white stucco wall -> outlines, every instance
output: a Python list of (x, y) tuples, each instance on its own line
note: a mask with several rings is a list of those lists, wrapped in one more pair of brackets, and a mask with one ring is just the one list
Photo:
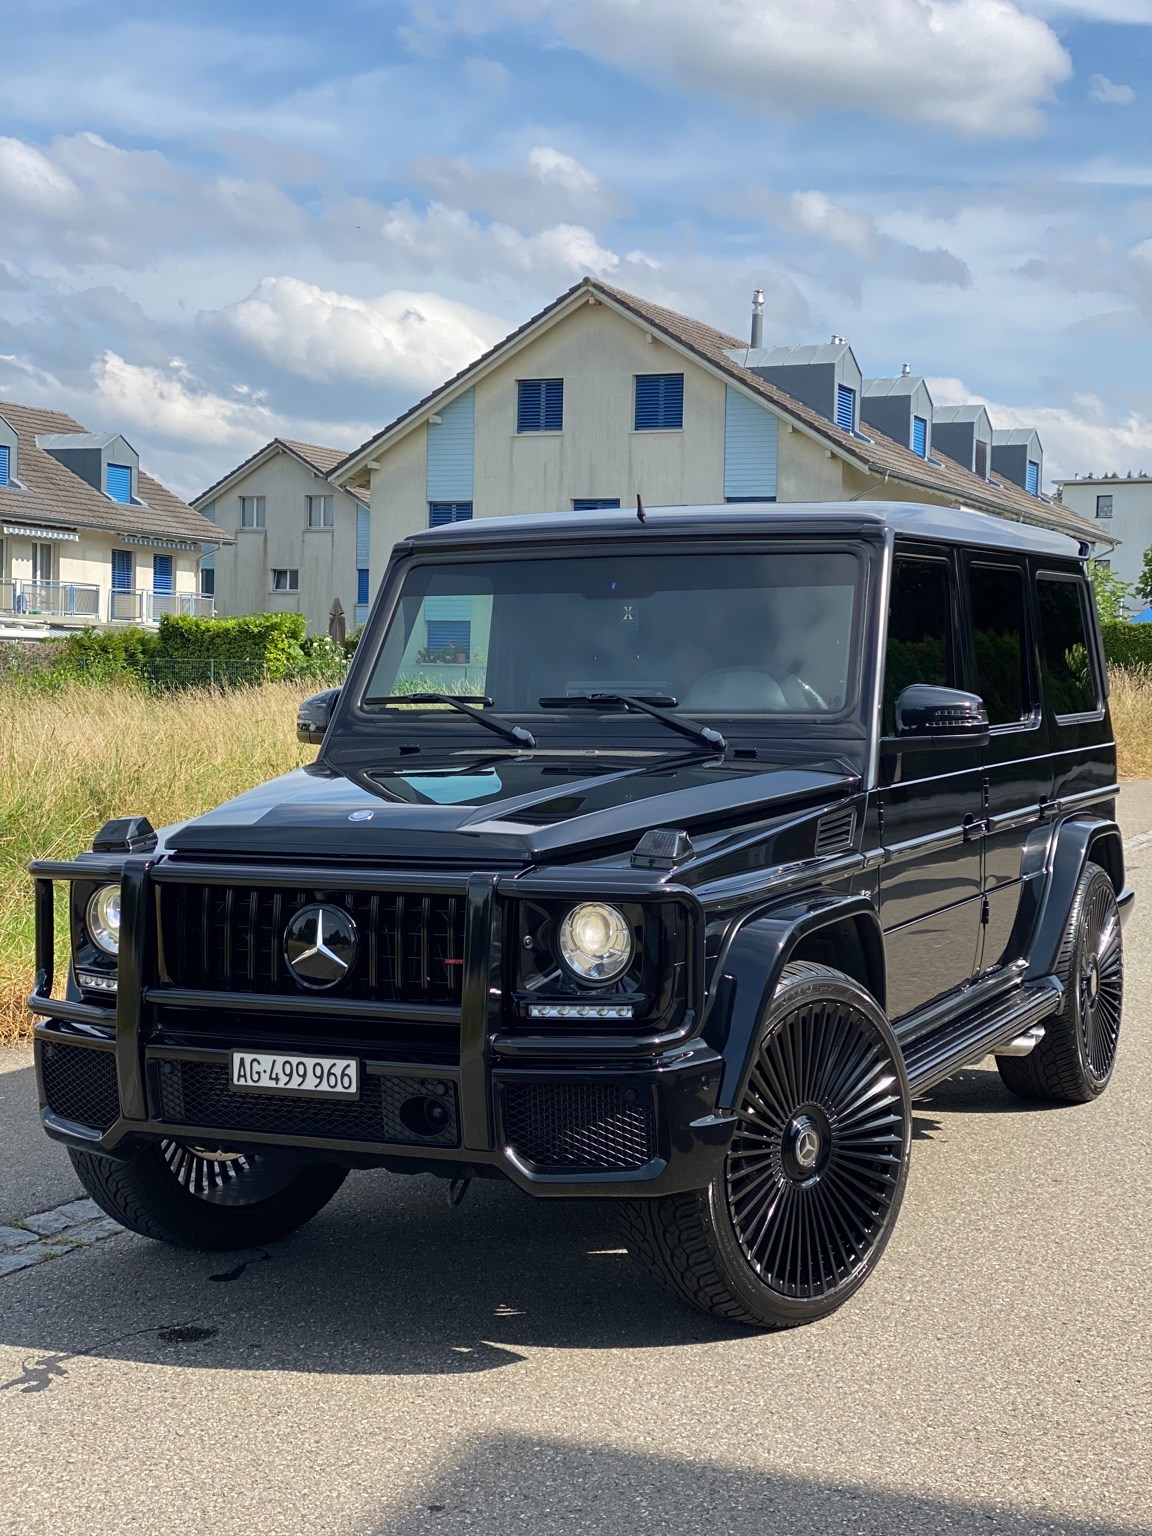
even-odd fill
[[(233, 616), (254, 612), (298, 611), (305, 615), (311, 633), (326, 633), (332, 600), (339, 597), (351, 629), (357, 594), (356, 539), (356, 499), (332, 485), (288, 453), (281, 452), (256, 467), (214, 499), (216, 527), (235, 536), (235, 545), (220, 547), (215, 556), (215, 601), (217, 614)], [(314, 529), (307, 527), (307, 496), (333, 495), (333, 528)], [(240, 528), (240, 497), (265, 496), (265, 528)], [(299, 571), (298, 592), (273, 592), (271, 571), (279, 567)]]
[[(1112, 552), (1100, 551), (1110, 560), (1113, 571), (1124, 581), (1134, 583), (1142, 574), (1144, 553), (1152, 544), (1152, 478), (1111, 480), (1063, 481), (1063, 504), (1071, 511), (1078, 513), (1099, 528), (1102, 533), (1121, 541)], [(1097, 518), (1097, 498), (1102, 495), (1112, 495), (1113, 510), (1111, 518)], [(1145, 606), (1139, 599), (1129, 605), (1135, 612)]]

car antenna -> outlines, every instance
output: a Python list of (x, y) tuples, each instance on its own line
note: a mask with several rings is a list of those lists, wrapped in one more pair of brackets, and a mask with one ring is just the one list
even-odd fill
[(639, 492), (637, 493), (636, 500), (636, 514), (638, 521), (642, 524), (646, 522), (646, 515)]

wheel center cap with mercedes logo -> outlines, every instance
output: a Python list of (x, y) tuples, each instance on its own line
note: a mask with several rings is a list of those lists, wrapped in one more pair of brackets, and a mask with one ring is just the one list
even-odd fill
[(322, 989), (335, 986), (346, 977), (355, 963), (358, 941), (356, 923), (349, 913), (340, 907), (317, 903), (303, 907), (290, 919), (285, 930), (284, 951), (288, 969), (299, 985), (313, 989)]

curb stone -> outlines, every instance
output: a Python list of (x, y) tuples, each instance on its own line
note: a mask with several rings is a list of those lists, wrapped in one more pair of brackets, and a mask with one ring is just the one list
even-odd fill
[(94, 1201), (81, 1199), (70, 1201), (52, 1210), (36, 1213), (22, 1219), (19, 1225), (0, 1225), (0, 1278), (23, 1270), (106, 1239), (124, 1230), (115, 1220), (105, 1216)]

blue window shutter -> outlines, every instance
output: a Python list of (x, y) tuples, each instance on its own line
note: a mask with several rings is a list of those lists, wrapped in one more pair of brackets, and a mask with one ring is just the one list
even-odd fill
[(130, 466), (110, 464), (106, 466), (106, 493), (113, 501), (123, 504), (132, 504), (132, 472)]
[(131, 551), (113, 549), (111, 557), (112, 561), (112, 591), (128, 591), (132, 589), (132, 575), (133, 557)]
[(1040, 471), (1038, 462), (1029, 460), (1027, 464), (1026, 475), (1026, 490), (1033, 495), (1039, 495), (1039, 475)]
[(0, 445), (0, 485), (7, 485), (9, 482), (9, 467), (10, 451), (8, 445)]
[(158, 593), (169, 594), (173, 592), (173, 560), (171, 555), (155, 554), (153, 558), (153, 590)]
[(360, 567), (357, 571), (357, 596), (356, 601), (358, 605), (368, 604), (369, 600), (369, 569)]
[(837, 384), (836, 411), (836, 423), (839, 427), (848, 432), (854, 432), (856, 423), (856, 392), (850, 387)]
[(368, 568), (370, 564), (370, 513), (368, 507), (358, 504), (356, 514), (356, 568)]
[(912, 449), (919, 456), (926, 457), (927, 451), (927, 419), (919, 416), (913, 416)]
[(728, 386), (726, 392), (724, 440), (724, 500), (775, 500), (777, 491), (778, 420), (774, 414), (732, 386)]
[(635, 387), (634, 430), (679, 430), (683, 425), (684, 374), (660, 374), (656, 375), (636, 375)]
[(434, 620), (430, 619), (426, 621), (427, 635), (427, 649), (437, 651), (450, 649), (461, 651), (467, 655), (470, 649), (470, 620)]
[(470, 501), (458, 502), (430, 502), (429, 507), (429, 523), (432, 528), (452, 523), (471, 520), (473, 515), (473, 506)]
[(474, 390), (470, 390), (439, 410), (440, 424), (429, 423), (427, 427), (427, 474), (426, 495), (429, 502), (450, 501), (471, 501), (473, 494), (474, 434)]
[(563, 429), (563, 379), (545, 379), (541, 380), (521, 380), (517, 382), (517, 433), (542, 431), (557, 432)]
[(572, 503), (574, 511), (591, 511), (605, 509), (620, 509), (620, 498), (575, 498)]
[(207, 597), (214, 597), (215, 572), (214, 567), (202, 565), (200, 576), (200, 594)]

